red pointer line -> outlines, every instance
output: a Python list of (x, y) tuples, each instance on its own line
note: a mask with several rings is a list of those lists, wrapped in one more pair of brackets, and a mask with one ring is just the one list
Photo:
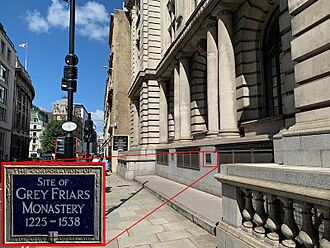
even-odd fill
[[(123, 234), (132, 228), (145, 219), (149, 216), (153, 214), (156, 211), (168, 203), (178, 196), (191, 187), (208, 175), (218, 168), (216, 165), (213, 169), (206, 174), (202, 176), (195, 181), (191, 184), (185, 188), (169, 199), (161, 204), (161, 205), (156, 208), (136, 222), (116, 236), (106, 243), (106, 246)], [(212, 168), (211, 166), (210, 168)]]

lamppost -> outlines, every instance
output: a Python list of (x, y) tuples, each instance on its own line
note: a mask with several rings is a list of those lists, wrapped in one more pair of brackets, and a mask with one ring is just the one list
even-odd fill
[[(69, 39), (69, 54), (65, 58), (66, 66), (64, 66), (64, 76), (62, 80), (62, 90), (68, 92), (68, 103), (67, 121), (72, 123), (73, 117), (73, 95), (77, 90), (77, 83), (78, 69), (76, 65), (78, 64), (78, 57), (74, 53), (75, 31), (75, 0), (70, 0), (70, 16)], [(74, 151), (73, 147), (74, 143), (73, 131), (67, 131), (65, 138), (65, 158), (74, 158)]]

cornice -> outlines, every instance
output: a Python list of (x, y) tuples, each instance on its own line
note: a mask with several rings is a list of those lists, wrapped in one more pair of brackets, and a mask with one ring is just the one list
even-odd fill
[(154, 69), (146, 69), (143, 71), (139, 71), (139, 72), (135, 78), (134, 82), (133, 82), (128, 91), (128, 93), (129, 97), (133, 97), (138, 88), (142, 83), (143, 81), (155, 79), (157, 78), (156, 75), (156, 70)]
[(223, 0), (203, 0), (200, 4), (198, 8), (197, 7), (188, 20), (186, 24), (177, 37), (167, 50), (162, 59), (158, 65), (156, 71), (158, 76), (160, 76), (172, 61), (174, 59), (176, 59), (177, 54), (184, 46), (188, 42), (190, 37), (197, 31), (200, 25), (199, 24), (203, 23), (204, 19), (208, 18), (209, 14), (215, 9), (216, 5), (220, 4)]

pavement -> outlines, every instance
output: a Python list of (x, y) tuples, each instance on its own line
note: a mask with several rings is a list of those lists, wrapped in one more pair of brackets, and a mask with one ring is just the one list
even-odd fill
[[(118, 248), (130, 247), (143, 248), (196, 248), (194, 247), (212, 248), (216, 247), (215, 237), (186, 218), (169, 206), (165, 205), (159, 209), (132, 228), (127, 231), (111, 243), (109, 247)], [(109, 241), (162, 204), (163, 202), (141, 184), (133, 181), (127, 181), (113, 173), (108, 179), (111, 186), (111, 193), (109, 193), (107, 208), (113, 210), (107, 214), (107, 237)]]
[[(216, 241), (215, 237), (173, 209), (172, 207), (165, 205), (147, 217), (131, 228), (129, 227), (143, 218), (149, 213), (161, 205), (164, 202), (149, 191), (144, 184), (138, 182), (125, 180), (116, 174), (112, 174), (107, 177), (107, 185), (109, 192), (107, 193), (106, 216), (106, 238), (107, 242), (112, 241), (105, 247), (112, 248), (193, 248), (199, 247), (208, 248), (216, 248)], [(175, 189), (172, 187), (173, 195), (179, 191), (174, 193)]]
[(135, 180), (142, 184), (147, 188), (155, 195), (161, 199), (168, 200), (179, 192), (184, 190), (184, 192), (173, 199), (169, 204), (170, 205), (183, 215), (206, 230), (213, 235), (215, 235), (215, 228), (218, 223), (221, 219), (222, 215), (222, 198), (201, 191), (193, 188), (187, 188), (187, 186), (170, 180), (156, 175), (149, 175), (145, 176), (141, 176), (135, 177)]

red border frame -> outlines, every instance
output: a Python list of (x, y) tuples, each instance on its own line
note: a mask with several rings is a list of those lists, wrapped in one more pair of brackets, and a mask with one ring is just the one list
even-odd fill
[[(22, 162), (0, 162), (1, 170), (1, 175), (2, 191), (1, 198), (2, 202), (1, 205), (2, 209), (1, 234), (0, 234), (2, 238), (1, 242), (1, 246), (7, 247), (10, 246), (37, 246), (41, 247), (48, 246), (48, 247), (55, 246), (53, 247), (60, 246), (67, 246), (71, 247), (74, 246), (78, 247), (85, 246), (98, 246), (102, 247), (106, 246), (106, 189), (106, 170), (104, 162), (60, 162), (52, 161), (48, 162), (32, 161), (26, 161)], [(13, 243), (7, 244), (4, 243), (5, 236), (4, 231), (4, 220), (5, 222), (4, 215), (4, 165), (70, 165), (74, 166), (91, 165), (91, 163), (94, 165), (101, 165), (103, 168), (103, 226), (103, 241), (101, 244), (89, 243), (65, 243), (51, 244), (25, 243), (21, 243), (17, 244)]]

